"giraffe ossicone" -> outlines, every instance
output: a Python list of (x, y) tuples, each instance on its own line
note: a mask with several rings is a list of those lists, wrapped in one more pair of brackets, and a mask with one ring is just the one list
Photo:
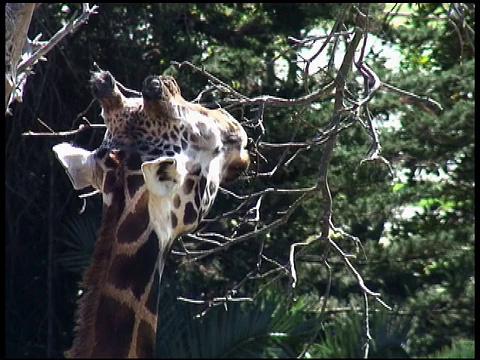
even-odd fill
[(82, 285), (85, 290), (78, 303), (76, 328), (72, 348), (65, 354), (70, 357), (149, 357), (154, 356), (159, 284), (166, 258), (173, 240), (182, 234), (193, 231), (211, 207), (221, 183), (238, 178), (248, 167), (247, 136), (240, 123), (224, 109), (208, 109), (184, 100), (174, 78), (167, 76), (148, 76), (143, 82), (142, 97), (127, 98), (120, 91), (113, 76), (107, 71), (100, 71), (92, 74), (91, 82), (92, 92), (101, 104), (103, 117), (107, 128), (102, 144), (92, 152), (67, 143), (55, 145), (53, 150), (65, 169), (75, 189), (79, 190), (91, 186), (99, 190), (103, 197), (104, 211), (92, 262), (83, 276)]

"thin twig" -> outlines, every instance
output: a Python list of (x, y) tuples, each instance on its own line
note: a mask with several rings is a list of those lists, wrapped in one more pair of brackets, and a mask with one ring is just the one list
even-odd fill
[(58, 132), (51, 130), (53, 132), (38, 132), (40, 133), (30, 131), (23, 133), (22, 132), (22, 136), (44, 136), (48, 137), (65, 136), (69, 136), (78, 134), (89, 129), (106, 129), (106, 125), (104, 124), (81, 124), (78, 129), (68, 131)]
[(308, 36), (302, 40), (294, 38), (293, 36), (289, 36), (288, 35), (287, 40), (293, 43), (294, 43), (295, 46), (298, 46), (311, 47), (312, 45), (313, 44), (307, 45), (307, 43), (313, 43), (319, 40), (321, 40), (326, 39), (325, 42), (331, 41), (332, 36), (333, 37), (346, 37), (350, 36), (354, 32), (350, 31), (345, 31), (341, 32), (336, 32), (335, 33), (331, 32), (329, 34), (325, 35), (312, 36)]
[(370, 332), (370, 323), (369, 308), (368, 297), (366, 293), (364, 293), (363, 296), (364, 301), (365, 317), (365, 337), (366, 337), (364, 345), (364, 359), (368, 358), (369, 351), (370, 347), (370, 343), (372, 339)]
[(314, 143), (313, 141), (299, 142), (298, 142), (276, 143), (262, 142), (257, 143), (259, 147), (268, 148), (303, 148), (312, 146)]
[(407, 97), (407, 99), (412, 99), (425, 104), (430, 109), (432, 108), (437, 111), (443, 111), (443, 108), (441, 104), (434, 100), (428, 97), (422, 96), (417, 95), (412, 93), (398, 88), (392, 85), (382, 82), (380, 88), (386, 89), (387, 90)]
[(363, 292), (373, 297), (385, 307), (389, 310), (392, 310), (392, 308), (383, 302), (380, 298), (381, 294), (371, 290), (366, 286), (362, 277), (351, 263), (348, 258), (348, 257), (336, 243), (328, 236), (328, 241), (340, 255), (345, 264), (350, 271), (354, 276)]
[(317, 189), (316, 185), (311, 187), (305, 188), (292, 189), (272, 188), (267, 188), (263, 190), (254, 193), (243, 195), (239, 195), (231, 191), (224, 188), (220, 187), (220, 191), (224, 193), (232, 196), (236, 198), (237, 199), (242, 200), (253, 197), (263, 195), (269, 193), (278, 193), (282, 194), (291, 193), (297, 193), (310, 192), (315, 190)]
[(329, 242), (340, 255), (350, 271), (355, 277), (356, 278), (358, 283), (362, 290), (363, 291), (372, 296), (377, 297), (381, 295), (382, 294), (374, 292), (369, 289), (369, 288), (365, 286), (364, 281), (362, 277), (351, 263), (348, 258), (348, 257), (336, 243), (329, 237), (328, 236), (328, 240)]
[(137, 97), (141, 97), (142, 95), (142, 93), (138, 91), (131, 89), (130, 89), (126, 87), (118, 81), (115, 81), (116, 84), (119, 89), (124, 95), (128, 95)]
[(290, 273), (292, 281), (291, 286), (292, 288), (296, 288), (297, 278), (295, 266), (295, 260), (294, 256), (295, 248), (298, 246), (305, 246), (309, 245), (312, 241), (304, 241), (306, 242), (301, 242), (293, 243), (290, 247), (289, 263), (290, 267)]
[[(334, 25), (333, 25), (332, 29), (324, 43), (317, 52), (313, 55), (306, 61), (307, 63), (305, 67), (304, 73), (308, 75), (309, 73), (309, 69), (310, 65), (321, 53), (330, 41), (334, 34), (341, 28), (343, 24), (344, 18), (348, 12), (348, 11), (353, 4), (344, 4), (342, 8), (339, 16), (336, 20)], [(338, 37), (336, 36), (334, 40), (336, 44), (338, 41)], [(331, 59), (334, 59), (334, 54), (332, 54)]]
[[(268, 95), (264, 95), (253, 98), (231, 99), (225, 99), (224, 101), (227, 105), (224, 107), (228, 108), (230, 106), (251, 105), (264, 104), (270, 106), (276, 107), (280, 107), (296, 105), (302, 105), (318, 101), (322, 99), (331, 94), (335, 87), (335, 82), (330, 82), (322, 88), (316, 91), (298, 98), (290, 99), (281, 98), (273, 96)], [(232, 105), (228, 105), (229, 103)]]
[(232, 94), (241, 99), (249, 99), (246, 96), (236, 91), (221, 80), (195, 65), (188, 61), (179, 62), (175, 61), (172, 61), (171, 64), (176, 66), (180, 68), (187, 66), (196, 71), (199, 72), (206, 77), (214, 84), (215, 84), (225, 91)]
[(229, 297), (216, 297), (210, 300), (197, 300), (186, 298), (178, 295), (177, 300), (194, 304), (201, 305), (206, 305), (204, 304), (212, 305), (217, 303), (232, 302), (252, 302), (253, 300), (252, 298), (248, 297), (241, 297), (237, 298)]

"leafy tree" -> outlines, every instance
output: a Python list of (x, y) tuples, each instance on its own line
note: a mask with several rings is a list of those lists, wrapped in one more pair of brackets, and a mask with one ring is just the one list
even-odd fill
[[(260, 335), (234, 355), (276, 357), (298, 354), (325, 356), (363, 356), (366, 344), (370, 344), (369, 356), (428, 356), (459, 338), (472, 339), (474, 323), (474, 80), (475, 4), (311, 4), (101, 4), (85, 26), (52, 49), (46, 62), (37, 64), (24, 89), (23, 104), (12, 103), (12, 116), (6, 118), (6, 357), (60, 356), (71, 343), (74, 304), (78, 291), (76, 284), (91, 252), (101, 207), (99, 198), (79, 199), (50, 150), (59, 137), (21, 136), (25, 131), (44, 132), (44, 123), (58, 131), (78, 128), (84, 117), (93, 123), (100, 123), (98, 105), (92, 105), (87, 85), (93, 62), (112, 72), (126, 87), (137, 89), (148, 73), (167, 73), (176, 76), (186, 99), (196, 99), (211, 107), (222, 105), (243, 122), (251, 138), (252, 166), (245, 180), (232, 184), (219, 196), (209, 217), (218, 221), (204, 223), (193, 238), (186, 235), (174, 245), (162, 284), (172, 294), (190, 299), (195, 305), (162, 298), (176, 316), (161, 319), (158, 335), (178, 326), (181, 334), (190, 334), (184, 354), (212, 355), (223, 340), (214, 324), (234, 324), (223, 332), (234, 342), (260, 326)], [(398, 64), (394, 69), (386, 68), (386, 54), (375, 48), (364, 53), (363, 60), (382, 83), (356, 116), (335, 117), (335, 92), (328, 86), (341, 71), (328, 60), (344, 56), (356, 30), (362, 32), (355, 61), (359, 60), (365, 34), (397, 52)], [(44, 4), (35, 10), (29, 31), (30, 39), (40, 32), (51, 37), (80, 5), (76, 4)], [(328, 151), (321, 137), (338, 120), (343, 127), (336, 138), (327, 172), (332, 200), (332, 224), (327, 234), (323, 230), (326, 198), (325, 191), (299, 191), (319, 184), (319, 168)], [(344, 103), (350, 107), (364, 97), (364, 78), (356, 66), (351, 68), (346, 78)], [(367, 318), (365, 292), (346, 266), (346, 258), (363, 278), (366, 287), (381, 294), (381, 299), (395, 308), (398, 317), (386, 314), (371, 296), (366, 298), (371, 309)], [(200, 307), (226, 296), (256, 298), (254, 304), (227, 302), (229, 313), (219, 305), (193, 321)], [(67, 138), (87, 148), (94, 148), (101, 142), (102, 132), (88, 129)], [(247, 239), (225, 247), (225, 252), (197, 239), (214, 232), (228, 239), (244, 235)], [(367, 119), (376, 127), (382, 156), (370, 161), (361, 161), (375, 153)], [(318, 49), (331, 32), (330, 43), (317, 58), (305, 56), (309, 46)], [(287, 106), (260, 98), (264, 95), (298, 101)], [(175, 355), (159, 337), (159, 353)], [(262, 228), (282, 218), (286, 220), (264, 232)], [(327, 236), (341, 248), (344, 256), (325, 240)], [(372, 341), (367, 343), (367, 319)], [(206, 343), (205, 334), (219, 343)], [(314, 59), (322, 64), (318, 70), (312, 65)], [(403, 331), (390, 333), (395, 324)], [(44, 333), (45, 321), (53, 330)], [(301, 98), (317, 94), (310, 102)], [(258, 296), (262, 292), (270, 293), (271, 298)], [(270, 335), (282, 331), (288, 336)], [(302, 193), (309, 194), (296, 203)]]

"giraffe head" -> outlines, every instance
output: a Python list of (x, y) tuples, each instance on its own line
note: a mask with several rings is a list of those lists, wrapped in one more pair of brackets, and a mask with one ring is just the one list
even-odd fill
[(227, 112), (221, 109), (211, 110), (184, 100), (174, 78), (167, 76), (149, 76), (143, 82), (142, 97), (127, 98), (119, 91), (115, 80), (109, 72), (102, 71), (92, 74), (91, 85), (94, 96), (99, 100), (107, 129), (102, 144), (93, 152), (64, 143), (54, 146), (53, 150), (64, 167), (75, 189), (92, 186), (101, 192), (104, 205), (104, 213), (92, 263), (84, 275), (83, 282), (86, 292), (79, 302), (76, 337), (68, 356), (102, 356), (131, 357), (152, 355), (155, 342), (158, 290), (166, 255), (173, 240), (183, 233), (192, 231), (210, 209), (221, 183), (235, 179), (248, 167), (247, 136), (240, 123)]
[[(91, 185), (101, 191), (105, 205), (109, 205), (111, 201), (112, 187), (120, 185), (128, 190), (128, 195), (133, 196), (136, 190), (144, 185), (149, 194), (159, 198), (162, 203), (183, 197), (179, 189), (187, 190), (198, 182), (198, 195), (206, 206), (195, 206), (196, 210), (205, 214), (214, 198), (220, 183), (233, 181), (248, 167), (249, 157), (246, 149), (247, 135), (238, 121), (223, 109), (208, 109), (184, 100), (175, 79), (169, 76), (148, 76), (143, 82), (142, 97), (127, 98), (120, 92), (112, 75), (107, 71), (93, 73), (91, 80), (92, 92), (102, 105), (102, 113), (107, 129), (102, 145), (92, 152), (64, 143), (54, 146), (53, 150), (65, 168), (75, 189), (81, 189)], [(195, 193), (191, 194), (195, 203)], [(190, 225), (186, 230), (192, 230)]]

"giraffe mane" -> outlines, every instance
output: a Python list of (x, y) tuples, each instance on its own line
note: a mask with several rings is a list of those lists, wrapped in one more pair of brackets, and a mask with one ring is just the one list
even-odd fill
[(64, 354), (69, 358), (78, 357), (86, 357), (91, 355), (77, 352), (84, 348), (83, 344), (93, 344), (89, 349), (93, 350), (96, 339), (94, 332), (96, 315), (99, 303), (99, 292), (106, 280), (107, 273), (111, 263), (112, 249), (115, 244), (116, 228), (118, 220), (123, 210), (121, 206), (122, 202), (117, 196), (124, 197), (123, 186), (119, 182), (115, 188), (114, 200), (109, 206), (105, 208), (105, 212), (102, 217), (102, 222), (96, 242), (91, 265), (87, 269), (84, 274), (81, 284), (85, 292), (79, 300), (76, 312), (76, 324), (75, 331), (77, 335), (71, 349)]

